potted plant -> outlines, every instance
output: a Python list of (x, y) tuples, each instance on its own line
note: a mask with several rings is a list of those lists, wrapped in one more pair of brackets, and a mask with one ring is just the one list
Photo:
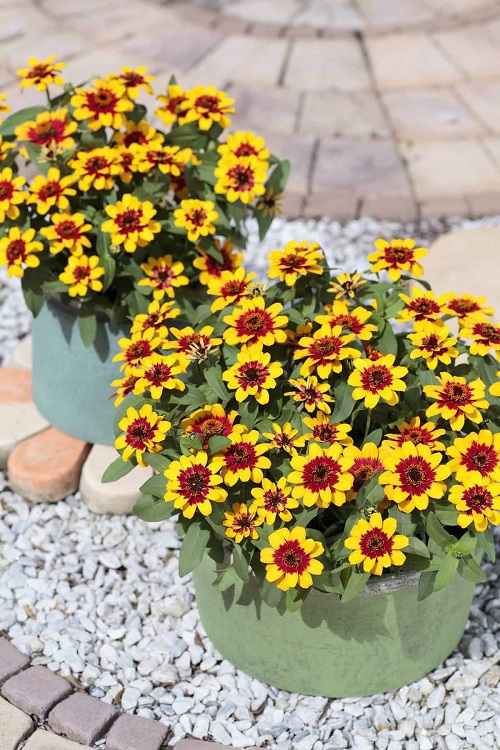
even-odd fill
[[(180, 296), (192, 299), (196, 305), (204, 289), (199, 282), (200, 272), (218, 277), (223, 269), (233, 269), (242, 261), (238, 249), (246, 245), (245, 218), (255, 216), (263, 237), (278, 207), (289, 168), (269, 153), (262, 138), (245, 131), (221, 137), (231, 124), (235, 101), (213, 87), (184, 90), (172, 79), (165, 95), (158, 96), (155, 125), (140, 97), (154, 94), (146, 68), (130, 69), (75, 87), (60, 76), (65, 64), (49, 60), (30, 59), (28, 68), (18, 71), (22, 87), (33, 86), (46, 94), (46, 103), (15, 112), (0, 127), (0, 216), (3, 222), (0, 243), (0, 264), (8, 266), (8, 274), (20, 277), (26, 301), (35, 318), (33, 326), (33, 386), (35, 403), (53, 425), (88, 442), (111, 443), (113, 407), (109, 399), (109, 381), (119, 379), (121, 365), (112, 360), (134, 317), (153, 315), (159, 320), (170, 317)], [(23, 160), (39, 173), (30, 180), (20, 173)], [(140, 348), (140, 334), (135, 335), (136, 348)]]
[[(181, 576), (193, 572), (198, 607), (207, 634), (221, 653), (252, 676), (293, 692), (337, 697), (367, 695), (395, 689), (423, 676), (446, 658), (462, 636), (476, 583), (487, 580), (480, 564), (482, 553), (494, 560), (493, 526), (500, 524), (500, 385), (496, 355), (500, 348), (500, 328), (489, 320), (492, 310), (470, 295), (435, 295), (424, 280), (419, 260), (427, 251), (409, 240), (377, 241), (370, 272), (336, 276), (327, 268), (318, 244), (292, 242), (270, 254), (270, 276), (279, 280), (269, 288), (257, 284), (243, 272), (224, 275), (208, 288), (214, 300), (199, 307), (192, 320), (189, 349), (176, 327), (164, 332), (156, 357), (173, 371), (158, 385), (150, 359), (130, 370), (140, 385), (119, 408), (116, 445), (130, 469), (136, 462), (152, 465), (158, 473), (146, 483), (135, 513), (148, 522), (176, 516), (183, 539), (179, 562)], [(460, 328), (454, 336), (447, 324), (458, 320)]]

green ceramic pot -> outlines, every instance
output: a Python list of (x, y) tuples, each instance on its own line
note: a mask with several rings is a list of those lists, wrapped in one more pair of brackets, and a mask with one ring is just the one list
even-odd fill
[(363, 696), (392, 691), (421, 678), (445, 660), (460, 641), (467, 621), (474, 591), (474, 584), (456, 576), (449, 586), (419, 602), (417, 596), (419, 573), (403, 572), (399, 575), (388, 575), (379, 580), (371, 579), (361, 594), (351, 602), (341, 603), (337, 595), (312, 591), (299, 611), (289, 613), (282, 607), (270, 608), (259, 597), (256, 579), (252, 576), (247, 584), (239, 582), (223, 593), (214, 585), (217, 564), (207, 556), (193, 575), (197, 602), (202, 623), (210, 640), (223, 656), (249, 675), (281, 689), (302, 694), (337, 698)]
[(93, 346), (85, 348), (80, 337), (76, 305), (63, 305), (56, 296), (50, 296), (33, 322), (32, 332), (33, 338), (33, 398), (39, 410), (53, 426), (67, 434), (91, 443), (112, 445), (114, 441), (113, 425), (116, 411), (113, 403), (111, 381), (120, 377), (120, 363), (113, 363), (112, 358), (119, 351), (118, 340), (130, 334), (127, 326), (113, 327), (104, 315), (98, 315), (97, 336)]

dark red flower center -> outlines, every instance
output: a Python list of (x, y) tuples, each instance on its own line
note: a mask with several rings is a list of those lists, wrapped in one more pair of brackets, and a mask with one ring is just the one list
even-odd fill
[(155, 266), (150, 273), (151, 278), (156, 282), (157, 286), (161, 289), (166, 289), (172, 286), (172, 280), (175, 276), (171, 267), (161, 265), (163, 266)]
[(468, 515), (472, 515), (473, 512), (479, 512), (479, 513), (492, 507), (493, 503), (493, 497), (487, 488), (480, 485), (475, 485), (466, 489), (463, 495), (463, 499), (467, 506), (468, 510), (464, 512)]
[(21, 239), (12, 240), (7, 247), (6, 253), (7, 261), (8, 263), (12, 263), (18, 260), (24, 261), (26, 257), (26, 245), (25, 241)]
[(239, 158), (244, 157), (252, 156), (253, 155), (258, 156), (258, 150), (248, 142), (246, 142), (239, 145), (234, 152), (235, 156)]
[(474, 441), (463, 456), (462, 461), (469, 471), (479, 471), (482, 476), (486, 476), (496, 469), (499, 463), (499, 459), (494, 447)]
[(239, 336), (250, 336), (252, 340), (256, 340), (273, 330), (273, 320), (269, 314), (264, 310), (254, 309), (240, 315), (237, 320), (236, 329)]
[(399, 443), (401, 444), (406, 441), (411, 442), (415, 445), (424, 444), (428, 444), (433, 441), (432, 435), (425, 430), (419, 427), (412, 427), (414, 428), (409, 428), (406, 432), (402, 433), (398, 440)]
[(123, 234), (127, 234), (142, 230), (142, 222), (143, 214), (141, 209), (129, 209), (117, 215), (114, 220)]
[(396, 468), (401, 484), (401, 489), (411, 495), (418, 495), (425, 494), (430, 488), (435, 480), (435, 472), (431, 465), (424, 459), (420, 456), (414, 457), (411, 456), (400, 461)]
[(158, 363), (151, 366), (145, 373), (146, 379), (150, 381), (152, 385), (160, 386), (171, 377), (171, 367), (164, 363)]
[(28, 140), (38, 145), (43, 146), (48, 144), (54, 140), (57, 144), (64, 139), (65, 135), (66, 122), (63, 120), (53, 119), (42, 123), (38, 123), (28, 131)]
[(340, 339), (336, 337), (330, 337), (326, 336), (318, 339), (311, 345), (309, 351), (310, 355), (320, 360), (330, 357), (338, 355), (342, 347), (342, 343)]
[(416, 313), (415, 318), (419, 320), (433, 314), (440, 314), (440, 308), (438, 304), (433, 300), (426, 298), (421, 297), (411, 302), (409, 307)]
[(277, 489), (273, 490), (268, 490), (265, 492), (263, 497), (264, 501), (264, 506), (267, 511), (274, 513), (279, 513), (286, 509), (286, 505), (287, 503), (286, 498), (281, 490)]
[(331, 443), (334, 441), (337, 435), (338, 431), (336, 426), (328, 423), (322, 423), (314, 426), (313, 431), (313, 437), (320, 442)]
[(472, 396), (470, 387), (466, 384), (448, 382), (444, 389), (443, 400), (449, 402), (453, 405), (458, 405), (456, 406), (465, 405), (471, 403), (471, 396)]
[(340, 467), (337, 461), (330, 457), (326, 456), (319, 456), (310, 460), (303, 468), (303, 480), (304, 486), (314, 492), (319, 492), (321, 489), (332, 488), (337, 481), (340, 471)]
[(179, 96), (177, 97), (172, 97), (168, 102), (164, 108), (172, 114), (178, 115), (181, 110), (182, 105), (186, 100), (186, 96)]
[(63, 189), (58, 181), (51, 181), (43, 185), (39, 191), (39, 196), (40, 200), (45, 201), (51, 198), (55, 197), (59, 197), (63, 193)]
[(306, 258), (298, 255), (291, 253), (279, 260), (280, 267), (286, 271), (293, 271), (302, 268), (306, 263)]
[(207, 442), (212, 436), (227, 436), (230, 432), (232, 426), (226, 418), (210, 417), (202, 420), (194, 425), (193, 426), (193, 431), (197, 432), (203, 436)]
[(218, 113), (220, 110), (220, 103), (218, 98), (214, 96), (208, 95), (203, 95), (196, 98), (195, 103), (195, 108), (200, 109), (206, 110), (211, 113)]
[(207, 214), (205, 210), (201, 209), (196, 209), (187, 214), (188, 219), (194, 226), (199, 227), (203, 226), (207, 219)]
[(90, 276), (91, 269), (87, 266), (77, 266), (72, 269), (73, 276), (76, 281), (82, 281), (88, 279)]
[(235, 189), (243, 191), (250, 190), (255, 186), (255, 175), (253, 169), (250, 167), (239, 164), (228, 170), (227, 176), (235, 182)]
[(389, 369), (386, 366), (381, 365), (370, 367), (364, 370), (361, 377), (362, 385), (364, 389), (373, 393), (376, 393), (381, 390), (392, 385), (393, 377)]
[(133, 144), (137, 143), (142, 145), (147, 143), (148, 141), (145, 135), (141, 131), (137, 130), (126, 134), (123, 141), (124, 145), (128, 147)]
[(41, 80), (48, 76), (53, 77), (54, 73), (47, 64), (41, 63), (34, 66), (28, 73), (26, 77), (29, 79)]
[(474, 334), (481, 337), (486, 343), (490, 343), (494, 345), (500, 345), (500, 328), (497, 327), (489, 323), (477, 323), (472, 330)]
[(76, 240), (80, 238), (80, 231), (73, 221), (68, 220), (59, 223), (56, 228), (56, 232), (62, 239), (71, 240)]
[(474, 301), (466, 298), (459, 298), (448, 303), (448, 307), (461, 316), (467, 315), (469, 313), (478, 311), (482, 308)]
[(371, 529), (361, 536), (360, 545), (360, 550), (363, 555), (371, 559), (376, 559), (386, 554), (391, 554), (393, 547), (393, 541), (383, 530), (379, 528)]
[(90, 110), (99, 114), (110, 113), (114, 113), (116, 105), (118, 102), (118, 97), (109, 90), (107, 89), (98, 89), (94, 91), (87, 92), (87, 103)]
[(126, 352), (126, 358), (128, 362), (131, 362), (140, 359), (144, 358), (152, 353), (151, 347), (149, 342), (141, 339), (132, 343), (128, 348)]
[(239, 468), (254, 467), (257, 461), (257, 456), (253, 445), (244, 441), (240, 441), (229, 446), (225, 454), (226, 464), (231, 470), (238, 470)]
[(106, 158), (102, 156), (95, 156), (87, 158), (85, 165), (85, 168), (88, 174), (99, 174), (103, 170), (109, 168), (110, 164)]
[(247, 285), (245, 281), (231, 280), (222, 286), (220, 294), (223, 298), (234, 297), (240, 297), (247, 292)]
[(399, 248), (394, 248), (391, 246), (384, 250), (385, 256), (385, 260), (392, 265), (402, 264), (413, 261), (413, 250), (405, 247)]
[(126, 443), (136, 449), (145, 450), (148, 446), (148, 442), (153, 439), (155, 431), (147, 419), (143, 417), (139, 417), (133, 421), (127, 430), (126, 437)]
[(256, 515), (253, 513), (239, 513), (233, 520), (233, 529), (237, 531), (238, 530), (245, 532), (254, 530)]
[(296, 573), (300, 575), (308, 568), (310, 561), (310, 555), (305, 552), (297, 540), (290, 540), (285, 542), (274, 552), (273, 561), (282, 572), (291, 574)]
[(361, 486), (369, 480), (374, 473), (383, 470), (383, 465), (377, 458), (363, 457), (354, 461), (353, 465), (349, 470), (354, 477), (354, 481), (353, 490), (358, 491)]
[(238, 379), (241, 385), (248, 387), (261, 385), (265, 380), (268, 373), (267, 367), (263, 366), (256, 361), (252, 361), (244, 364), (240, 369), (238, 375)]
[(9, 200), (12, 198), (14, 190), (13, 184), (10, 182), (4, 181), (0, 183), (0, 200)]
[(188, 501), (189, 505), (197, 504), (204, 501), (209, 490), (211, 475), (209, 469), (201, 464), (197, 464), (182, 471), (179, 477), (180, 492)]

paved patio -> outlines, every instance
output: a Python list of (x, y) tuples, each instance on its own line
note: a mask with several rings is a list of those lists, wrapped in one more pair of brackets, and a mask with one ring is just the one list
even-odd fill
[(67, 61), (66, 77), (76, 82), (129, 65), (146, 64), (157, 76), (156, 91), (163, 90), (173, 72), (183, 85), (215, 84), (229, 91), (237, 100), (237, 129), (253, 128), (267, 137), (274, 152), (291, 159), (293, 167), (286, 204), (287, 215), (314, 217), (325, 215), (345, 221), (361, 215), (403, 220), (456, 215), (476, 217), (500, 212), (500, 3), (489, 0), (243, 0), (184, 0), (171, 2), (131, 0), (0, 0), (0, 88), (8, 93), (11, 106), (39, 101), (36, 92), (16, 90), (15, 71), (32, 55), (43, 57), (53, 54)]

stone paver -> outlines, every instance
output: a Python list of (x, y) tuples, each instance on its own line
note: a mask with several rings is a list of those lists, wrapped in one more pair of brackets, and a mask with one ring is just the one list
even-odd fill
[(465, 229), (443, 235), (429, 248), (429, 253), (424, 260), (425, 279), (429, 281), (437, 293), (452, 291), (462, 294), (467, 293), (486, 297), (490, 305), (497, 311), (496, 320), (500, 318), (500, 288), (498, 281), (500, 274), (500, 254), (498, 250), (500, 243), (500, 227), (483, 227), (481, 228)]
[(7, 639), (0, 637), (0, 684), (12, 676), (22, 671), (29, 665), (30, 661), (29, 657), (22, 653), (10, 643)]
[(186, 739), (182, 740), (174, 746), (174, 750), (234, 750), (232, 747), (224, 745), (218, 743), (208, 742), (200, 740), (194, 739)]
[(24, 750), (91, 750), (91, 748), (74, 742), (70, 740), (39, 728), (28, 740), (23, 749)]
[(20, 342), (10, 353), (10, 367), (20, 368), (28, 370), (32, 369), (32, 336), (27, 336), (20, 341)]
[(130, 514), (135, 503), (141, 498), (140, 486), (153, 475), (153, 470), (149, 467), (145, 468), (137, 466), (129, 474), (114, 482), (102, 483), (101, 479), (106, 468), (119, 456), (112, 446), (94, 445), (91, 450), (82, 470), (80, 480), (80, 494), (83, 502), (95, 513)]
[(139, 717), (123, 714), (115, 723), (111, 729), (107, 737), (106, 750), (160, 750), (162, 744), (166, 738), (168, 732), (167, 727), (157, 722)]
[(10, 678), (2, 687), (1, 692), (2, 696), (26, 713), (45, 719), (52, 707), (73, 693), (69, 683), (43, 666), (33, 666)]
[(5, 469), (10, 455), (20, 441), (23, 441), (30, 437), (47, 429), (49, 425), (47, 421), (39, 412), (33, 402), (15, 403), (0, 405), (0, 469)]
[(11, 488), (33, 502), (57, 502), (78, 489), (81, 470), (90, 448), (85, 442), (69, 436), (51, 427), (42, 434), (29, 438), (16, 446), (9, 457), (7, 466)]
[(48, 726), (59, 734), (64, 735), (70, 739), (85, 744), (91, 745), (104, 736), (114, 721), (119, 715), (119, 711), (115, 708), (82, 692), (74, 694), (53, 708), (48, 717)]
[(2, 367), (0, 370), (0, 407), (15, 404), (25, 404), (31, 402), (31, 374), (23, 369), (12, 367)]
[(15, 707), (0, 697), (0, 746), (1, 750), (17, 750), (21, 742), (25, 740), (34, 730), (34, 722), (19, 709)]
[[(482, 139), (500, 133), (500, 7), (491, 0), (281, 0), (187, 0), (173, 2), (137, 0), (88, 0), (22, 0), (22, 14), (13, 1), (3, 9), (0, 37), (0, 87), (5, 90), (13, 109), (40, 103), (40, 95), (33, 89), (17, 90), (15, 72), (31, 54), (43, 59), (52, 54), (67, 61), (66, 77), (76, 84), (129, 66), (147, 65), (158, 77), (158, 92), (163, 93), (172, 73), (184, 87), (215, 84), (237, 99), (232, 129), (249, 129), (275, 136), (291, 159), (292, 169), (300, 172), (283, 204), (287, 216), (327, 214), (340, 220), (366, 213), (391, 219), (451, 215), (460, 208), (469, 216), (499, 211), (494, 199), (500, 190), (496, 180), (498, 166), (495, 155), (483, 146)], [(392, 186), (395, 158), (404, 175), (404, 191), (374, 189), (373, 180), (365, 175), (383, 160), (373, 155), (375, 146), (385, 155), (390, 141), (392, 153), (388, 168)], [(324, 181), (324, 166), (317, 155), (331, 150), (331, 141), (336, 139), (340, 162), (330, 164), (334, 194), (316, 187)], [(344, 153), (361, 153), (361, 167), (348, 174), (354, 164)], [(314, 143), (314, 148), (300, 149), (301, 136)], [(458, 160), (450, 155), (463, 147)], [(141, 92), (141, 104), (148, 98)]]

